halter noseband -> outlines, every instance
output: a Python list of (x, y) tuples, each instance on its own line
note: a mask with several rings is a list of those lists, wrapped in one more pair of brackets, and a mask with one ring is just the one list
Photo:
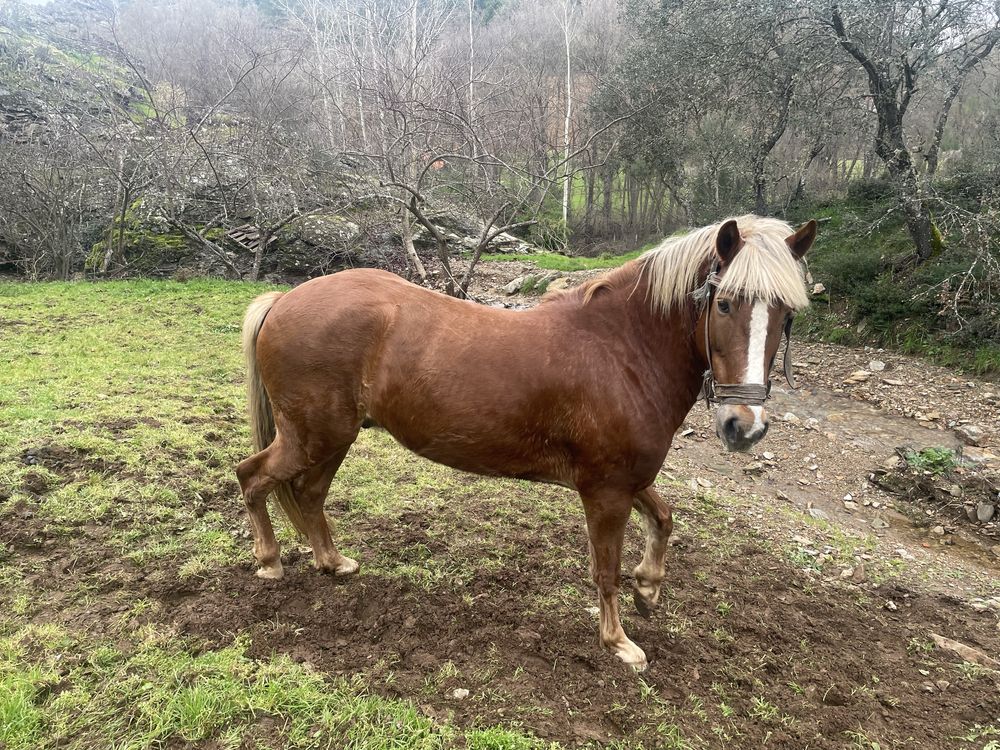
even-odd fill
[[(714, 300), (720, 281), (718, 261), (707, 277), (704, 285), (693, 294), (698, 303), (698, 309), (705, 312), (705, 351), (707, 366), (703, 376), (702, 393), (706, 403), (706, 408), (711, 408), (711, 403), (739, 405), (762, 406), (769, 397), (772, 383), (769, 377), (766, 384), (721, 384), (716, 381), (713, 370), (710, 337), (711, 306)], [(792, 371), (790, 340), (793, 319), (791, 315), (784, 324), (785, 348), (783, 358), (783, 373), (790, 387), (796, 387)]]

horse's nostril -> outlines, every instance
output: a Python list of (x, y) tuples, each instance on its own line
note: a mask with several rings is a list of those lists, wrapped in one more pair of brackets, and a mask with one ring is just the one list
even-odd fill
[(739, 428), (739, 422), (738, 417), (732, 416), (725, 421), (723, 425), (723, 434), (729, 442), (736, 442), (741, 436)]

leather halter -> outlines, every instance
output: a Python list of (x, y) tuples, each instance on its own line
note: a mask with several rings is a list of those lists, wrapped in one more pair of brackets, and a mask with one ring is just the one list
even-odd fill
[[(712, 403), (754, 406), (762, 406), (770, 395), (772, 382), (769, 377), (766, 384), (721, 384), (716, 381), (713, 370), (710, 337), (711, 308), (721, 279), (719, 273), (721, 266), (717, 261), (702, 287), (692, 294), (697, 301), (699, 311), (705, 311), (705, 353), (708, 365), (703, 375), (702, 394), (709, 409)], [(785, 348), (783, 358), (783, 373), (790, 387), (796, 387), (792, 370), (790, 338), (793, 316), (789, 316), (784, 325)]]

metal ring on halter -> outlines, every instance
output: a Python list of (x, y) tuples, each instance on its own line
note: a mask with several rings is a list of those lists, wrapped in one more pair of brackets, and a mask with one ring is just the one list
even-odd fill
[[(707, 277), (703, 286), (693, 294), (701, 309), (705, 311), (705, 352), (708, 366), (703, 376), (702, 392), (706, 402), (706, 408), (711, 409), (711, 403), (754, 406), (762, 406), (770, 395), (772, 382), (769, 378), (765, 384), (720, 384), (715, 381), (712, 362), (709, 323), (711, 319), (711, 306), (720, 281), (719, 272), (722, 266), (717, 262)], [(789, 316), (784, 325), (785, 348), (783, 358), (783, 373), (790, 387), (796, 388), (792, 370), (790, 338), (793, 316)]]

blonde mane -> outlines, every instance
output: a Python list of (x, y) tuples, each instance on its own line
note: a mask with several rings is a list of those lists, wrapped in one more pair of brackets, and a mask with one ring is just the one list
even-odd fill
[[(791, 226), (780, 220), (749, 214), (735, 218), (744, 245), (722, 275), (719, 292), (730, 295), (762, 300), (770, 304), (779, 300), (793, 309), (803, 308), (809, 305), (801, 263), (794, 257), (785, 240), (795, 232)], [(714, 253), (718, 231), (727, 220), (679, 236), (669, 238), (637, 259), (641, 273), (647, 274), (650, 302), (656, 310), (665, 311), (683, 304), (699, 284), (700, 278)]]

